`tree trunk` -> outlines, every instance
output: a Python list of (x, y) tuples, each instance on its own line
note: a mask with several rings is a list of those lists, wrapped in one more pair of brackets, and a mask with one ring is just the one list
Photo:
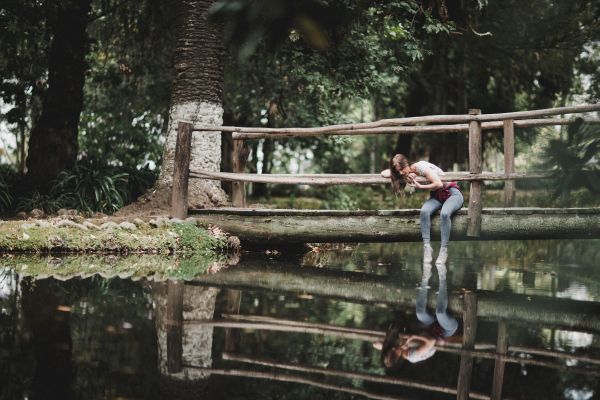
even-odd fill
[(85, 59), (89, 42), (86, 31), (91, 0), (64, 0), (57, 3), (57, 13), (52, 28), (53, 39), (49, 54), (48, 76), (48, 90), (43, 101), (42, 112), (35, 126), (32, 130), (29, 142), (29, 153), (27, 158), (28, 180), (30, 184), (43, 190), (42, 185), (47, 185), (62, 170), (71, 168), (75, 165), (78, 149), (78, 125), (83, 103), (83, 88), (87, 65)]
[[(208, 21), (207, 11), (213, 0), (180, 0), (177, 16), (177, 36), (175, 54), (175, 78), (172, 85), (171, 104), (167, 136), (160, 175), (155, 190), (169, 194), (172, 181), (177, 124), (181, 121), (188, 121), (196, 125), (222, 125), (223, 113), (222, 101), (223, 79), (223, 61), (222, 28), (219, 24)], [(219, 171), (221, 160), (221, 132), (196, 132), (193, 137), (190, 170), (198, 170)], [(195, 179), (189, 182), (189, 206), (221, 205), (227, 202), (227, 197), (220, 187), (219, 182)]]

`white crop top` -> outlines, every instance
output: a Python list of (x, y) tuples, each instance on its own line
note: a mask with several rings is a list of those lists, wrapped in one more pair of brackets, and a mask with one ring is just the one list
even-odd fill
[(438, 175), (445, 175), (444, 171), (435, 165), (429, 162), (425, 161), (419, 161), (414, 164), (413, 164), (415, 168), (420, 176), (425, 176), (425, 171), (429, 170), (429, 171), (433, 172)]

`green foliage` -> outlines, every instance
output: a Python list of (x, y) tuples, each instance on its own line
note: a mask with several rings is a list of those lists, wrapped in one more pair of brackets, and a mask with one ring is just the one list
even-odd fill
[(68, 204), (68, 208), (72, 208), (89, 213), (96, 211), (107, 213), (112, 213), (123, 206), (127, 198), (127, 181), (128, 175), (125, 173), (114, 172), (109, 169), (95, 168), (92, 166), (85, 166), (79, 165), (75, 169), (61, 172), (57, 178), (54, 185), (51, 190), (51, 194), (58, 197), (63, 195)]
[(550, 141), (544, 151), (544, 160), (542, 168), (553, 172), (554, 198), (560, 197), (562, 202), (567, 202), (569, 194), (574, 190), (580, 188), (586, 188), (593, 193), (600, 193), (600, 162), (597, 158), (600, 151), (600, 126), (587, 123), (582, 119), (578, 119), (568, 127), (561, 137)]

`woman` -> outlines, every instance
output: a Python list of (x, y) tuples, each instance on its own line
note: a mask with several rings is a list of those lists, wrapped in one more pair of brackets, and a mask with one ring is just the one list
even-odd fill
[[(431, 263), (433, 256), (433, 250), (430, 243), (431, 214), (441, 209), (440, 216), (441, 222), (441, 248), (435, 264), (445, 264), (448, 256), (447, 248), (451, 230), (451, 216), (462, 207), (464, 199), (456, 183), (452, 182), (444, 184), (439, 177), (445, 174), (440, 168), (429, 162), (421, 161), (411, 164), (403, 154), (396, 154), (390, 161), (390, 168), (381, 172), (382, 176), (391, 178), (392, 187), (395, 193), (401, 192), (407, 184), (417, 189), (430, 190), (432, 195), (422, 206), (420, 216), (421, 233), (424, 245), (424, 263)], [(417, 181), (416, 176), (421, 176), (427, 179), (430, 183), (422, 184)]]

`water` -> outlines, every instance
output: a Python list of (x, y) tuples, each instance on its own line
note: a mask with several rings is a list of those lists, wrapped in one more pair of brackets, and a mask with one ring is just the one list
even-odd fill
[[(398, 332), (432, 338), (432, 329), (417, 320), (415, 302), (427, 301), (430, 316), (435, 317), (436, 303), (444, 301), (435, 265), (427, 285), (422, 285), (421, 246), (417, 243), (322, 246), (300, 257), (280, 254), (243, 254), (239, 264), (188, 282), (168, 282), (159, 277), (137, 280), (96, 276), (68, 278), (57, 266), (51, 278), (26, 277), (18, 259), (5, 260), (0, 275), (0, 398), (5, 399), (334, 399), (452, 399), (470, 378), (470, 394), (478, 399), (491, 396), (496, 366), (503, 367), (502, 398), (587, 399), (600, 398), (600, 240), (581, 241), (479, 242), (452, 243), (447, 273), (448, 316), (458, 321), (458, 330), (426, 360), (415, 364), (406, 361), (391, 369), (385, 368), (373, 343), (383, 340), (388, 327), (393, 323)], [(177, 368), (177, 357), (168, 357), (167, 344), (181, 342), (183, 372), (169, 373), (169, 361)], [(505, 327), (509, 346), (506, 358), (494, 358), (499, 333)], [(465, 296), (477, 306), (478, 318), (462, 318)], [(473, 351), (460, 353), (462, 344), (470, 339), (469, 326), (476, 331)], [(176, 315), (178, 300), (182, 305), (184, 325), (180, 331)]]

